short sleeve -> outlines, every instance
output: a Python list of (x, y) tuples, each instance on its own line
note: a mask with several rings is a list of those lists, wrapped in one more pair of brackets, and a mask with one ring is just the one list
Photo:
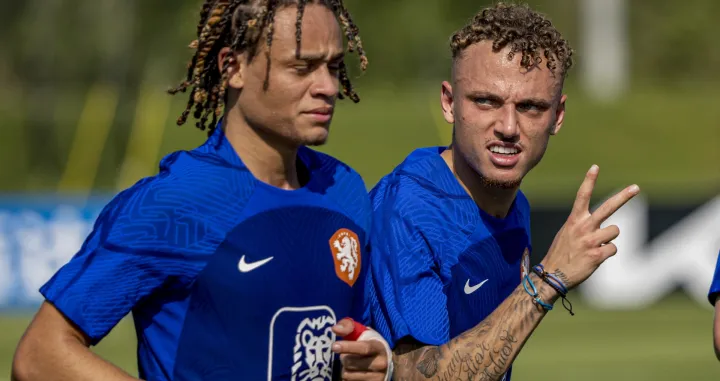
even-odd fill
[(152, 193), (148, 194), (140, 185), (119, 194), (104, 208), (80, 250), (41, 287), (40, 292), (44, 297), (91, 338), (93, 344), (97, 344), (108, 332), (140, 302), (169, 281), (181, 281), (193, 277), (198, 271), (200, 264), (192, 254), (200, 252), (186, 243), (195, 241), (184, 229), (192, 231), (193, 226), (192, 219), (182, 218), (183, 211), (170, 204), (157, 201)]
[(720, 295), (720, 253), (719, 253), (713, 278), (708, 295), (708, 299), (710, 303), (714, 306), (716, 302), (718, 295)]
[(371, 266), (370, 277), (371, 287), (367, 288), (371, 305), (372, 326), (379, 331), (393, 348), (400, 338), (409, 336), (420, 342), (430, 345), (440, 345), (449, 341), (449, 331), (447, 301), (442, 280), (438, 273), (439, 269), (421, 232), (413, 222), (413, 218), (404, 212), (414, 209), (398, 201), (397, 195), (392, 195), (382, 200), (374, 199), (375, 209), (373, 224)]

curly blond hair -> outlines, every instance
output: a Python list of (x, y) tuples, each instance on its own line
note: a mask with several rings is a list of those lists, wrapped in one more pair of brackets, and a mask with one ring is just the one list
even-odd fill
[(512, 59), (516, 53), (522, 54), (521, 67), (529, 69), (540, 65), (545, 57), (547, 67), (554, 74), (558, 68), (560, 73), (565, 78), (573, 63), (572, 57), (573, 51), (569, 44), (546, 16), (535, 11), (523, 4), (516, 4), (498, 3), (493, 7), (487, 8), (476, 14), (470, 22), (452, 35), (450, 43), (453, 59), (459, 57), (466, 48), (473, 44), (483, 41), (492, 41), (493, 52), (497, 52), (510, 45), (508, 59)]

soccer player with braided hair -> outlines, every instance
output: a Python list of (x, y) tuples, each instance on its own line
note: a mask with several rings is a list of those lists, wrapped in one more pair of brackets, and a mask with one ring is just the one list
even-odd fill
[[(320, 380), (343, 379), (383, 380), (389, 378), (390, 349), (376, 332), (365, 328), (370, 316), (364, 293), (368, 270), (371, 207), (363, 180), (351, 167), (308, 147), (325, 143), (337, 98), (346, 97), (358, 102), (344, 65), (345, 52), (357, 52), (362, 70), (368, 65), (358, 30), (341, 0), (206, 0), (202, 8), (186, 79), (169, 93), (186, 93), (189, 103), (177, 122), (182, 125), (192, 114), (199, 128), (210, 132), (206, 142), (194, 150), (173, 152), (161, 160), (159, 173), (121, 192), (104, 208), (80, 251), (39, 290), (46, 299), (18, 346), (13, 364), (13, 381), (94, 380), (110, 381), (136, 379), (89, 351), (130, 311), (137, 331), (139, 379), (147, 380)], [(368, 346), (366, 351), (338, 350), (332, 345), (341, 338)]]
[(561, 88), (572, 63), (572, 48), (547, 18), (526, 6), (501, 3), (482, 10), (450, 40), (453, 59), (451, 81), (441, 84), (441, 105), (446, 121), (454, 126), (450, 147), (420, 148), (413, 153), (371, 191), (375, 214), (373, 246), (370, 283), (376, 291), (373, 312), (373, 325), (394, 348), (395, 380), (511, 380), (511, 366), (527, 339), (559, 298), (572, 314), (567, 292), (589, 277), (603, 261), (617, 252), (612, 241), (620, 234), (617, 226), (601, 227), (602, 222), (640, 191), (636, 186), (627, 187), (590, 214), (589, 201), (599, 170), (594, 166), (587, 172), (569, 218), (538, 266), (530, 267), (530, 243), (529, 203), (519, 188), (522, 178), (541, 160), (551, 136), (558, 133), (564, 121), (566, 97)]

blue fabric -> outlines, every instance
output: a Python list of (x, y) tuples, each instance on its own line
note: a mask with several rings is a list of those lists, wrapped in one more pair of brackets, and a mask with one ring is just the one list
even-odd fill
[(708, 297), (709, 302), (714, 306), (716, 302), (718, 294), (720, 294), (720, 254), (719, 252), (715, 271), (711, 285), (709, 290)]
[(147, 380), (287, 380), (312, 375), (328, 381), (334, 359), (329, 346), (335, 338), (328, 328), (346, 316), (367, 322), (369, 317), (364, 294), (371, 215), (371, 207), (365, 186), (359, 175), (346, 165), (330, 157), (307, 148), (300, 149), (298, 158), (308, 170), (310, 181), (300, 190), (286, 191), (255, 180), (219, 128), (203, 145), (194, 150), (175, 152), (162, 159), (159, 173), (118, 194), (105, 208), (80, 251), (41, 288), (42, 294), (96, 343), (131, 311), (138, 334), (138, 361), (140, 377)]
[(444, 147), (431, 147), (415, 150), (396, 168), (376, 185), (371, 192), (374, 213), (373, 252), (371, 270), (374, 295), (371, 299), (373, 324), (392, 346), (404, 337), (411, 337), (420, 342), (430, 345), (441, 345), (476, 325), (486, 317), (520, 285), (523, 272), (528, 270), (530, 246), (529, 205), (523, 193), (519, 191), (508, 215), (501, 220), (482, 212), (462, 187), (440, 155)]

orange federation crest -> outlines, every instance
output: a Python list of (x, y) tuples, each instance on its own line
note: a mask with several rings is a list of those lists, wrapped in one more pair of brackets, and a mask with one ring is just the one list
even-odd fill
[(361, 246), (357, 234), (348, 229), (342, 228), (337, 231), (329, 240), (330, 250), (332, 254), (335, 267), (336, 276), (352, 287), (358, 279), (361, 269), (362, 260), (361, 255)]
[(530, 269), (530, 263), (529, 248), (526, 247), (522, 256), (521, 261), (521, 282), (525, 277), (525, 276), (529, 275)]

